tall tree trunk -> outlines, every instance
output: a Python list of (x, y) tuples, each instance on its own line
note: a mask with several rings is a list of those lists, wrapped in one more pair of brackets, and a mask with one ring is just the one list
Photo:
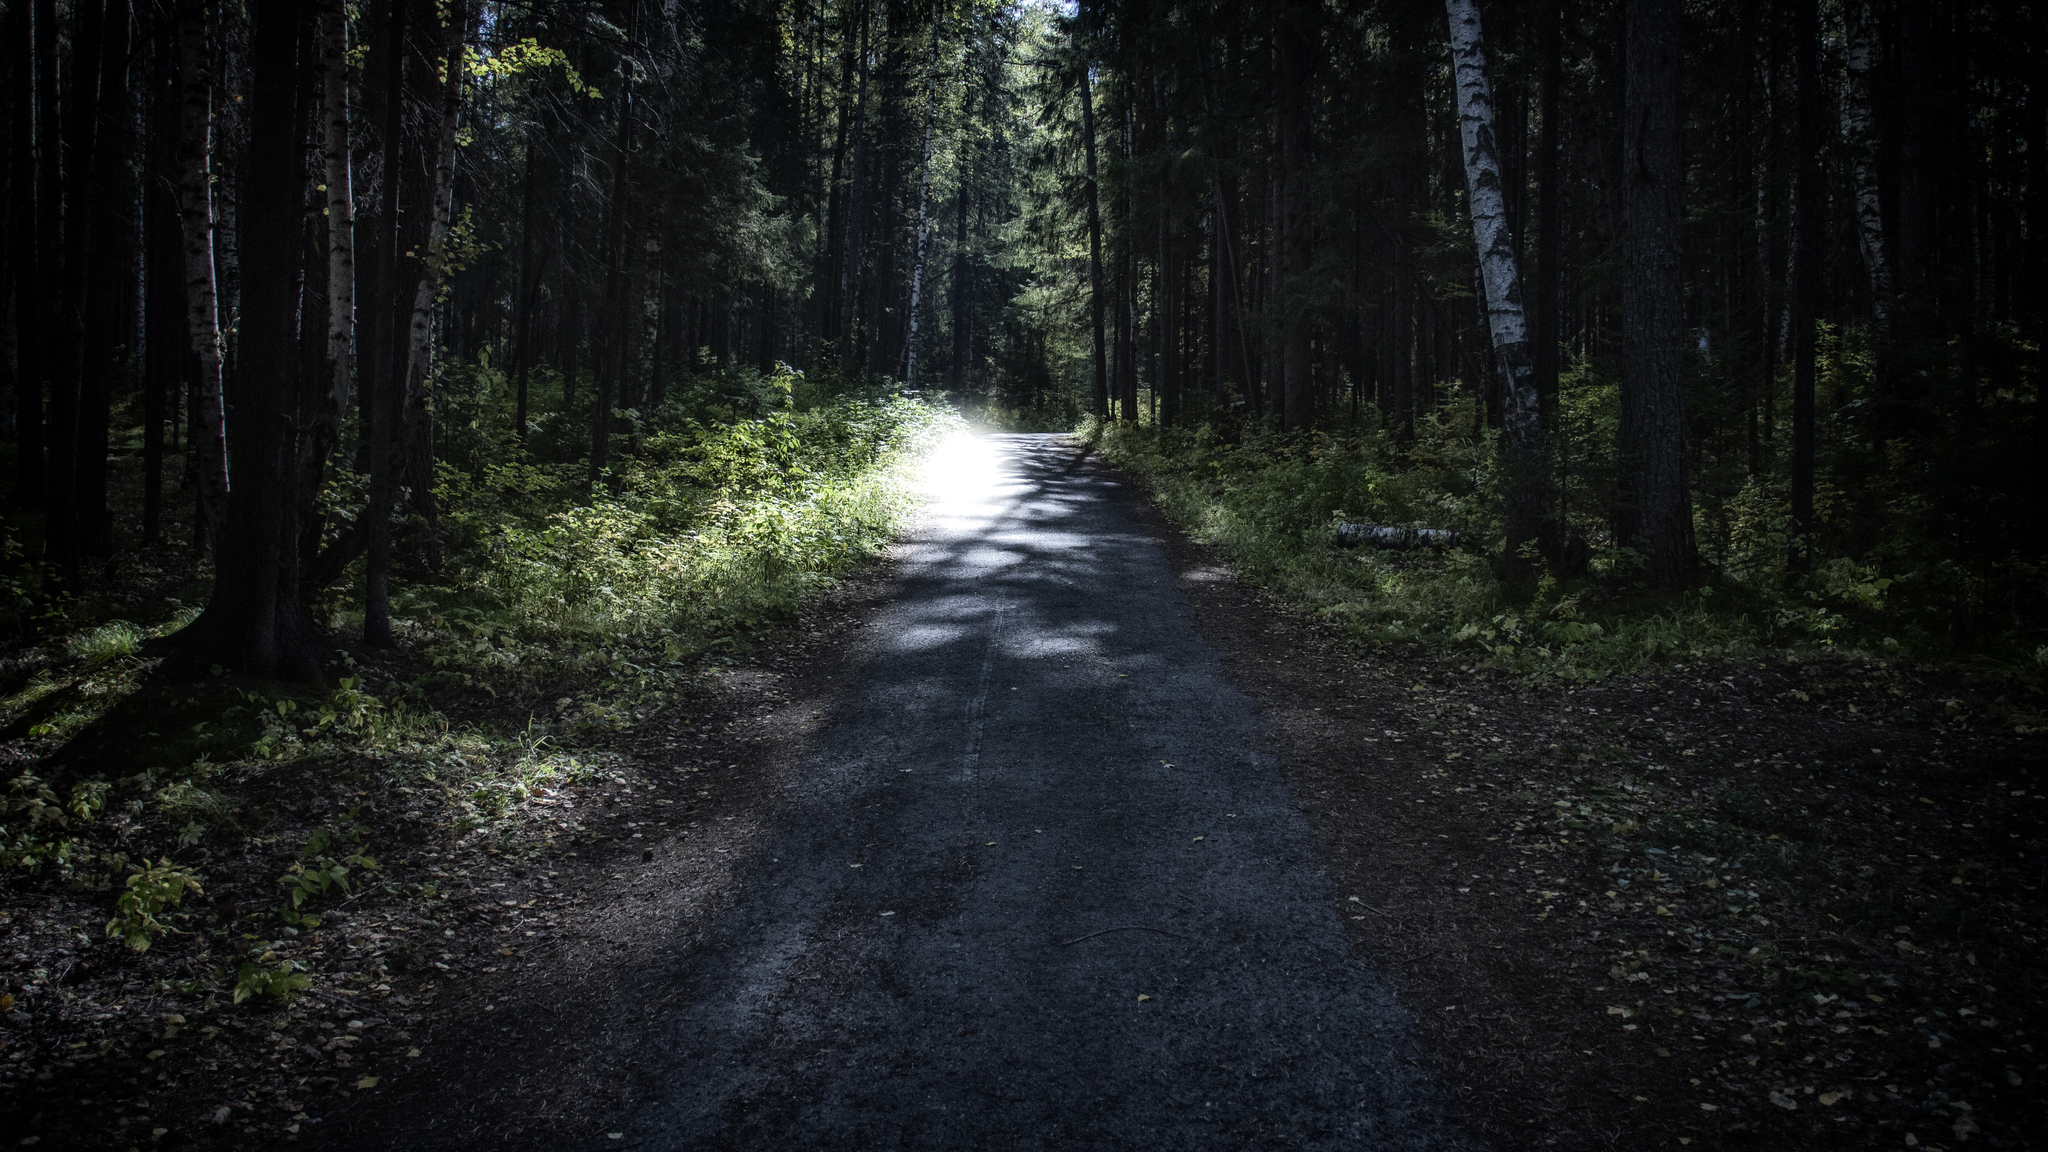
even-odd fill
[(1791, 308), (1793, 375), (1793, 429), (1791, 459), (1791, 493), (1790, 562), (1795, 571), (1808, 571), (1813, 561), (1815, 466), (1815, 326), (1825, 223), (1822, 217), (1823, 196), (1818, 151), (1821, 146), (1821, 93), (1819, 89), (1819, 21), (1816, 0), (1796, 0), (1793, 15), (1794, 25), (1796, 148), (1794, 239), (1795, 248)]
[(1534, 579), (1535, 569), (1523, 550), (1534, 543), (1559, 560), (1550, 522), (1551, 505), (1541, 425), (1541, 412), (1523, 306), (1518, 264), (1503, 193), (1482, 27), (1476, 0), (1446, 0), (1469, 209), (1480, 269), (1502, 419), (1508, 490), (1504, 561), (1521, 583)]
[(386, 23), (384, 114), (381, 175), (381, 250), (377, 252), (377, 313), (379, 355), (374, 380), (367, 375), (362, 389), (370, 430), (370, 490), (365, 516), (369, 523), (366, 564), (365, 643), (372, 647), (389, 647), (394, 643), (389, 614), (389, 579), (392, 541), (391, 520), (396, 496), (398, 447), (405, 363), (398, 324), (397, 290), (403, 239), (400, 219), (407, 35), (407, 0), (389, 0)]
[(80, 562), (79, 448), (82, 377), (86, 369), (87, 318), (92, 281), (91, 246), (93, 226), (99, 222), (93, 199), (95, 140), (99, 119), (101, 50), (105, 29), (105, 0), (81, 0), (73, 8), (72, 67), (67, 79), (64, 136), (63, 260), (58, 311), (51, 333), (53, 351), (50, 378), (48, 486), (45, 525), (46, 558), (53, 578), (64, 588), (77, 588)]
[(325, 585), (329, 566), (317, 563), (322, 527), (319, 499), (329, 461), (340, 443), (342, 419), (349, 401), (355, 328), (355, 232), (348, 71), (348, 16), (342, 0), (328, 0), (317, 15), (320, 87), (321, 158), (326, 200), (326, 315), (319, 387), (301, 444), (297, 464), (301, 523), (305, 531), (301, 549), (308, 594)]
[(401, 467), (410, 488), (412, 507), (427, 526), (423, 538), (430, 566), (438, 563), (438, 525), (434, 495), (433, 434), (428, 385), (432, 364), (434, 320), (437, 299), (449, 272), (448, 242), (453, 230), (453, 205), (464, 77), (463, 58), (475, 11), (467, 0), (458, 0), (448, 6), (440, 115), (435, 145), (433, 181), (428, 205), (427, 233), (419, 278), (413, 289), (405, 352), (399, 450), (403, 455)]
[(1090, 249), (1090, 304), (1094, 377), (1093, 401), (1097, 420), (1108, 420), (1109, 396), (1105, 335), (1102, 262), (1102, 241), (1093, 104), (1090, 77), (1091, 64), (1084, 58), (1080, 70), (1080, 89), (1083, 117), (1083, 135), (1086, 181), (1086, 200)]
[(936, 10), (933, 16), (931, 43), (931, 58), (928, 71), (926, 108), (915, 219), (914, 259), (905, 345), (905, 387), (915, 388), (917, 371), (917, 342), (927, 249), (927, 226), (931, 173), (931, 141), (938, 103), (940, 20)]
[(534, 268), (532, 236), (535, 224), (535, 167), (537, 147), (536, 133), (528, 132), (522, 186), (521, 230), (519, 256), (519, 291), (513, 353), (513, 369), (515, 377), (514, 435), (523, 443), (527, 435), (529, 370), (532, 354), (529, 344), (531, 318), (539, 283), (538, 269)]
[[(965, 388), (967, 368), (971, 310), (969, 306), (971, 293), (968, 237), (968, 213), (973, 182), (975, 149), (974, 135), (970, 130), (963, 141), (959, 165), (956, 220), (954, 269), (952, 283), (953, 324), (950, 390), (960, 394)], [(963, 115), (967, 124), (972, 125), (972, 95), (971, 90), (964, 102)]]
[(179, 213), (182, 233), (187, 327), (197, 367), (188, 451), (195, 483), (195, 542), (205, 546), (218, 534), (229, 491), (223, 352), (217, 287), (212, 186), (213, 118), (211, 108), (214, 87), (207, 32), (212, 10), (210, 5), (197, 5), (181, 13), (179, 31), (182, 101), (178, 170)]
[(853, 324), (856, 306), (854, 287), (863, 252), (866, 175), (868, 150), (865, 127), (870, 76), (870, 7), (865, 1), (859, 5), (858, 78), (853, 111), (851, 170), (841, 202), (842, 223), (839, 228), (836, 284), (833, 289), (836, 312), (833, 323), (838, 366), (842, 372), (851, 372), (857, 364)]
[(1685, 476), (1683, 390), (1683, 172), (1680, 106), (1680, 0), (1628, 0), (1626, 11), (1626, 79), (1623, 163), (1623, 290), (1621, 400), (1621, 441), (1624, 503), (1618, 518), (1623, 542), (1643, 553), (1645, 581), (1655, 589), (1676, 589), (1690, 580), (1695, 564), (1690, 510)]
[[(1892, 294), (1891, 271), (1886, 255), (1872, 101), (1871, 74), (1877, 53), (1876, 32), (1870, 8), (1873, 0), (1845, 0), (1846, 64), (1840, 121), (1850, 158), (1858, 241), (1868, 279), (1874, 317), (1882, 328), (1889, 315)], [(1804, 108), (1805, 93), (1803, 88), (1799, 97)], [(1804, 148), (1819, 141), (1801, 142)], [(1806, 19), (1803, 9), (1796, 19)], [(1802, 164), (1808, 155), (1801, 151)]]
[(176, 192), (182, 97), (177, 84), (176, 28), (159, 26), (151, 55), (148, 91), (150, 132), (142, 203), (145, 216), (145, 344), (143, 404), (144, 497), (141, 542), (146, 547), (162, 544), (163, 482), (166, 425), (176, 409), (176, 399), (189, 353), (183, 295), (183, 245)]
[(39, 91), (41, 47), (45, 39), (55, 48), (54, 5), (50, 0), (33, 3), (18, 2), (10, 5), (8, 51), (14, 58), (10, 96), (12, 111), (9, 127), (11, 214), (10, 231), (13, 317), (16, 337), (15, 423), (17, 439), (15, 503), (24, 508), (38, 508), (43, 502), (44, 455), (43, 400), (46, 375), (48, 268), (43, 258), (48, 236), (57, 231), (54, 206), (47, 193), (56, 159), (55, 140), (38, 138), (38, 130), (49, 110), (38, 105), (55, 97)]
[(598, 367), (593, 415), (588, 483), (594, 494), (608, 468), (611, 416), (617, 379), (623, 370), (626, 347), (624, 321), (625, 269), (624, 232), (629, 184), (628, 174), (634, 117), (633, 68), (630, 58), (625, 60), (617, 131), (615, 165), (606, 218), (606, 231), (603, 249), (606, 275), (605, 304), (613, 332), (605, 363)]
[(1310, 382), (1310, 326), (1305, 307), (1310, 290), (1307, 282), (1311, 253), (1308, 171), (1310, 89), (1315, 37), (1309, 25), (1314, 7), (1292, 3), (1276, 12), (1273, 29), (1277, 75), (1275, 125), (1280, 164), (1277, 220), (1279, 321), (1274, 331), (1281, 344), (1281, 423), (1288, 430), (1307, 429), (1315, 420), (1315, 401)]
[(99, 122), (93, 134), (91, 209), (94, 213), (82, 355), (80, 359), (78, 433), (74, 472), (78, 550), (82, 556), (101, 558), (113, 555), (112, 519), (108, 501), (108, 456), (114, 377), (123, 359), (133, 360), (136, 333), (130, 320), (135, 288), (135, 111), (130, 74), (133, 19), (128, 0), (107, 0), (101, 41)]
[(300, 596), (296, 443), (299, 414), (295, 340), (304, 158), (295, 117), (295, 83), (302, 71), (298, 57), (300, 5), (293, 0), (254, 0), (249, 165), (243, 216), (247, 310), (242, 318), (241, 369), (233, 378), (231, 449), (235, 481), (219, 541), (214, 590), (204, 613), (180, 635), (188, 670), (201, 673), (214, 663), (256, 676), (314, 680), (320, 676), (318, 636)]
[(2033, 344), (2034, 401), (2029, 474), (2036, 528), (2030, 536), (2036, 556), (2048, 550), (2048, 284), (2038, 272), (2048, 265), (2048, 46), (2036, 43), (2029, 54), (2029, 93), (2026, 106), (2026, 258), (2034, 274), (2023, 277), (2023, 322)]
[(1546, 428), (1553, 428), (1557, 410), (1559, 378), (1559, 304), (1561, 236), (1565, 191), (1560, 176), (1560, 93), (1563, 83), (1561, 44), (1565, 14), (1562, 0), (1554, 0), (1538, 10), (1542, 23), (1543, 65), (1540, 99), (1540, 126), (1537, 158), (1539, 195), (1533, 300), (1534, 309), (1533, 360), (1540, 412)]

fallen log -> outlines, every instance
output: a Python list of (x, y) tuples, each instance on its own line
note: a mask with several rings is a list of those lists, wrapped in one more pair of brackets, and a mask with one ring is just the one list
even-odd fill
[(1337, 540), (1344, 546), (1366, 546), (1391, 549), (1446, 548), (1473, 541), (1476, 534), (1457, 529), (1427, 528), (1413, 528), (1348, 522), (1337, 525)]

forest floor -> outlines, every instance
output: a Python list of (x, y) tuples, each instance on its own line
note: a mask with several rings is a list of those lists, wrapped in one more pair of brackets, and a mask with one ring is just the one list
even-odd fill
[[(2048, 746), (1987, 718), (2004, 686), (1962, 670), (1830, 652), (1764, 655), (1563, 687), (1514, 680), (1429, 651), (1363, 651), (1254, 589), (1160, 522), (1156, 525), (1197, 627), (1268, 722), (1262, 739), (1302, 812), (1362, 960), (1393, 980), (1456, 1124), (1496, 1147), (2029, 1147), (2048, 1126), (2041, 1099), (2041, 926), (2048, 921)], [(239, 802), (269, 814), (238, 849), (212, 853), (188, 929), (138, 955), (103, 934), (114, 894), (11, 875), (0, 892), (0, 1127), (26, 1145), (53, 1147), (273, 1147), (349, 1126), (396, 1086), (442, 1079), (481, 1061), (480, 1042), (516, 1048), (544, 1075), (554, 1027), (569, 1028), (588, 993), (733, 899), (735, 868), (759, 839), (849, 640), (895, 595), (888, 563), (851, 581), (732, 664), (720, 664), (590, 760), (595, 767), (523, 801), (524, 819), (472, 828), (448, 817), (449, 800), (350, 762), (303, 761), (238, 779)], [(256, 919), (277, 898), (278, 848), (348, 811), (378, 859), (380, 879), (293, 943), (312, 985), (288, 1002), (227, 996)], [(170, 685), (144, 690), (127, 715), (180, 720), (220, 709), (225, 698)], [(472, 694), (443, 702), (453, 716), (534, 706)], [(581, 1081), (570, 1076), (532, 1100), (535, 1117), (568, 1106)], [(403, 652), (363, 666), (372, 679), (414, 676)], [(27, 721), (0, 735), (0, 754), (23, 763)]]

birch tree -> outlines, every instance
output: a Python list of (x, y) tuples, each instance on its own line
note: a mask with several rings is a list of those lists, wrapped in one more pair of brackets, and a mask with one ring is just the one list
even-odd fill
[(181, 16), (179, 32), (182, 96), (178, 166), (179, 213), (182, 233), (188, 327), (198, 366), (191, 447), (201, 529), (197, 534), (202, 546), (217, 536), (229, 491), (222, 345), (215, 260), (214, 214), (212, 199), (212, 82), (206, 33), (213, 6), (209, 4), (190, 7)]
[(1888, 320), (1891, 291), (1891, 273), (1885, 254), (1881, 201), (1877, 163), (1871, 79), (1876, 47), (1872, 16), (1868, 9), (1868, 0), (1849, 0), (1844, 4), (1846, 41), (1845, 79), (1841, 110), (1841, 127), (1850, 156), (1858, 241), (1872, 293), (1872, 315), (1881, 326)]
[(354, 217), (351, 160), (351, 132), (347, 54), (348, 21), (344, 3), (332, 0), (319, 15), (319, 60), (322, 88), (322, 159), (327, 198), (326, 217), (328, 244), (328, 311), (324, 388), (319, 391), (300, 452), (299, 467), (302, 498), (309, 503), (304, 512), (311, 520), (326, 464), (340, 440), (341, 419), (350, 394), (355, 303)]
[(1511, 571), (1528, 572), (1524, 548), (1531, 544), (1550, 545), (1550, 501), (1543, 449), (1540, 401), (1513, 238), (1504, 201), (1482, 25), (1476, 0), (1446, 0), (1468, 204), (1479, 265), (1502, 414), (1508, 485), (1505, 559)]

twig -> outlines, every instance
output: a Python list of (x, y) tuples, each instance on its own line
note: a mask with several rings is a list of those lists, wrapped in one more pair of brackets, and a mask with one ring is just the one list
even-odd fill
[(1105, 928), (1074, 939), (1062, 942), (1060, 946), (1068, 946), (1109, 933), (1123, 931), (1146, 931), (1169, 936), (1187, 941), (1191, 938), (1165, 930), (1141, 925), (1134, 925)]

